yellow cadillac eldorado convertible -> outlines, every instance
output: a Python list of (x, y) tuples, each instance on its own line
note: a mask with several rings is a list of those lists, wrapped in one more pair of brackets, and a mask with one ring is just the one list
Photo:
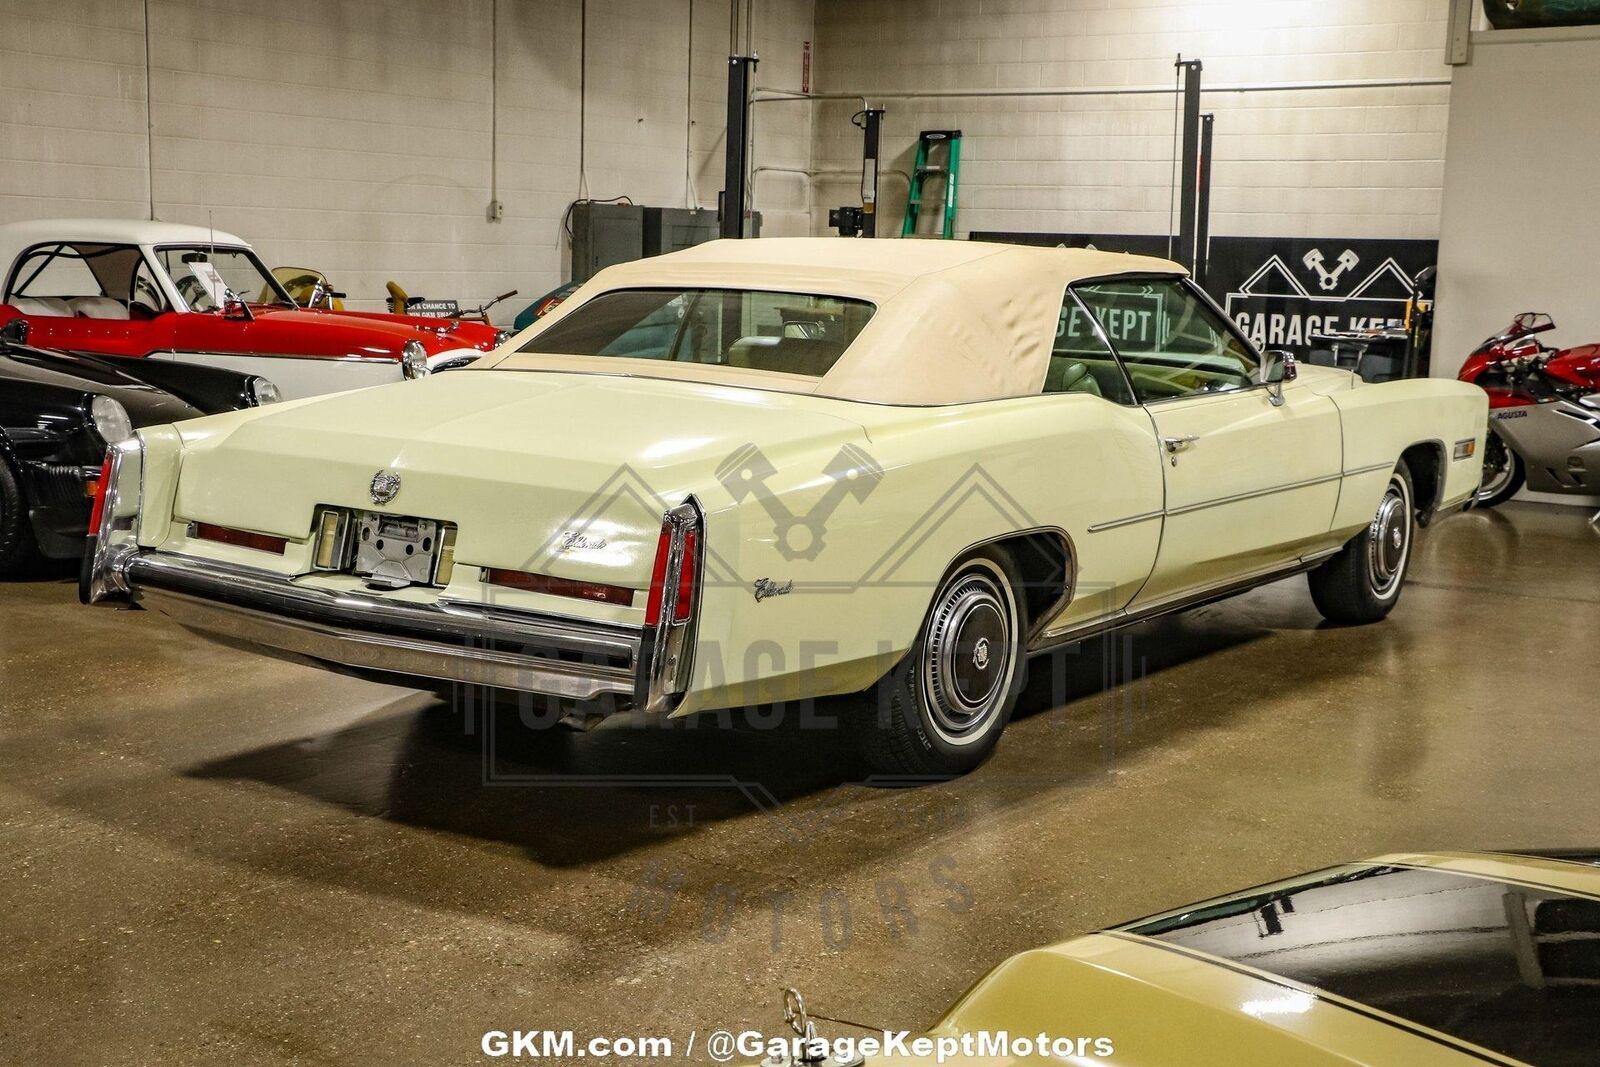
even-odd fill
[(865, 1034), (828, 1027), (792, 989), (785, 996), (786, 1036), (747, 1032), (737, 1036), (740, 1053), (766, 1056), (762, 1067), (906, 1067), (939, 1064), (979, 1067), (1055, 1063), (1128, 1067), (1316, 1067), (1354, 1064), (1435, 1067), (1493, 1064), (1574, 1067), (1600, 1063), (1600, 851), (1560, 850), (1517, 854), (1471, 852), (1400, 854), (1335, 867), (1171, 911), (1011, 957), (984, 976), (924, 1035), (847, 1024)]
[(602, 271), (555, 310), (463, 372), (144, 430), (109, 452), (82, 597), (157, 610), (200, 633), (317, 665), (437, 689), (460, 683), (545, 697), (594, 717), (623, 708), (658, 717), (835, 696), (877, 771), (914, 776), (963, 773), (992, 751), (1021, 689), (1029, 656), (1124, 624), (1203, 603), (1302, 571), (1324, 616), (1344, 624), (1381, 620), (1400, 597), (1416, 528), (1470, 500), (1478, 484), (1488, 402), (1479, 388), (1449, 380), (1377, 383), (1257, 350), (1175, 263), (1118, 254), (960, 242), (770, 239), (719, 242)]

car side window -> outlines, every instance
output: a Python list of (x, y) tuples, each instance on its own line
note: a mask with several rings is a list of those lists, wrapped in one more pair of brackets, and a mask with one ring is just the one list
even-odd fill
[(736, 289), (652, 289), (613, 290), (593, 297), (523, 345), (521, 351), (556, 354), (612, 356), (725, 366), (736, 369), (821, 377), (829, 371), (870, 320), (876, 308), (868, 302), (824, 294)]
[(1068, 292), (1061, 307), (1042, 392), (1046, 394), (1085, 393), (1123, 404), (1135, 403), (1124, 375), (1095, 321)]
[(1210, 305), (1177, 278), (1115, 280), (1078, 285), (1073, 290), (1094, 315), (1129, 373), (1140, 402), (1235, 390), (1255, 385), (1259, 364), (1254, 352)]
[(168, 310), (168, 301), (156, 277), (154, 270), (141, 255), (133, 274), (129, 299), (130, 310), (136, 306), (141, 310), (153, 315)]
[(18, 266), (8, 297), (34, 299), (61, 299), (104, 295), (101, 284), (80, 252), (69, 247), (57, 245), (37, 249), (28, 254)]

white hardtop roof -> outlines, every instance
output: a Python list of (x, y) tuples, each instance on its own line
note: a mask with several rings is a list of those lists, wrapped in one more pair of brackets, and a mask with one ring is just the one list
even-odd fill
[[(1093, 250), (926, 239), (856, 239), (832, 237), (719, 240), (674, 253), (605, 268), (550, 313), (477, 367), (624, 374), (738, 384), (859, 401), (896, 404), (951, 404), (1036, 394), (1043, 385), (1066, 287), (1076, 281), (1133, 274), (1183, 275), (1186, 269), (1168, 260)], [(771, 373), (728, 372), (727, 368), (614, 357), (557, 357), (536, 354), (538, 334), (600, 293), (621, 289), (663, 286), (734, 288), (822, 294), (870, 301), (878, 311), (832, 368), (820, 378)]]
[(144, 220), (90, 219), (41, 219), (0, 225), (0, 275), (7, 273), (18, 255), (26, 248), (53, 241), (143, 245), (186, 245), (205, 246), (209, 244), (250, 247), (248, 242), (230, 233), (203, 226)]

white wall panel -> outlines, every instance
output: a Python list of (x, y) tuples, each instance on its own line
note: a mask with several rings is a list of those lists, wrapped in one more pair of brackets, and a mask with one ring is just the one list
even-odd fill
[[(817, 9), (819, 87), (830, 91), (1171, 85), (1176, 53), (1202, 58), (1206, 85), (1443, 77), (1444, 0), (922, 0), (822, 0)], [(1433, 237), (1437, 233), (1448, 87), (1205, 96), (1204, 108), (1217, 114), (1212, 233), (1245, 236)], [(1171, 97), (884, 99), (884, 167), (909, 170), (917, 130), (950, 127), (963, 128), (963, 180), (958, 229), (1168, 233), (1173, 151), (1173, 102)], [(819, 171), (818, 218), (829, 205), (854, 201), (855, 178), (827, 172), (859, 167), (860, 135), (847, 121), (857, 104), (816, 104), (814, 165)], [(906, 182), (892, 175), (883, 180), (884, 223), (898, 233)]]
[[(476, 302), (513, 287), (531, 299), (564, 279), (568, 253), (560, 219), (574, 197), (628, 195), (638, 203), (714, 205), (721, 185), (729, 0), (339, 0), (296, 7), (242, 0), (149, 0), (152, 152), (147, 154), (145, 35), (143, 0), (83, 0), (69, 5), (0, 0), (0, 220), (57, 216), (146, 217), (153, 183), (156, 215), (165, 220), (214, 224), (252, 239), (268, 262), (321, 267), (364, 308), (381, 307), (384, 282), (393, 277), (412, 293)], [(812, 34), (812, 0), (755, 0), (755, 45), (780, 68)], [(802, 164), (810, 151), (810, 115), (795, 112), (762, 129), (763, 145)], [(504, 222), (487, 221), (492, 182), (505, 206)], [(808, 202), (798, 195), (789, 207), (804, 229)]]
[[(1600, 340), (1600, 305), (1589, 264), (1600, 241), (1600, 214), (1596, 210), (1592, 177), (1600, 168), (1600, 121), (1591, 104), (1600, 97), (1600, 33), (1593, 30), (1548, 31), (1546, 43), (1475, 43), (1470, 64), (1458, 69), (1450, 103), (1450, 153), (1444, 176), (1437, 316), (1432, 368), (1436, 375), (1454, 376), (1473, 347), (1505, 327), (1519, 311), (1543, 311), (1553, 315), (1558, 328), (1541, 339), (1560, 348)], [(1572, 503), (1576, 499), (1531, 494), (1534, 499)]]
[(1600, 222), (1592, 176), (1600, 171), (1600, 120), (1591, 103), (1600, 97), (1600, 39), (1474, 46), (1471, 63), (1458, 71), (1450, 113), (1451, 156), (1445, 171), (1445, 206), (1441, 234), (1439, 304), (1433, 370), (1453, 377), (1470, 349), (1508, 324), (1516, 312), (1532, 310), (1552, 313), (1559, 329), (1544, 338), (1549, 344), (1570, 345), (1600, 340), (1600, 308), (1592, 272), (1586, 268), (1600, 242)]

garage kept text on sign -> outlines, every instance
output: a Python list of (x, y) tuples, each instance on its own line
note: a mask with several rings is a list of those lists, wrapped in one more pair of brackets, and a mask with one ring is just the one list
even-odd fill
[[(1323, 345), (1312, 340), (1317, 334), (1401, 324), (1416, 274), (1437, 261), (1437, 241), (1384, 239), (1213, 237), (1209, 244), (1206, 290), (1259, 349), (1285, 349), (1302, 356)], [(974, 231), (970, 239), (1058, 247), (1081, 247), (1164, 257), (1168, 256), (1167, 236), (1109, 235)]]

